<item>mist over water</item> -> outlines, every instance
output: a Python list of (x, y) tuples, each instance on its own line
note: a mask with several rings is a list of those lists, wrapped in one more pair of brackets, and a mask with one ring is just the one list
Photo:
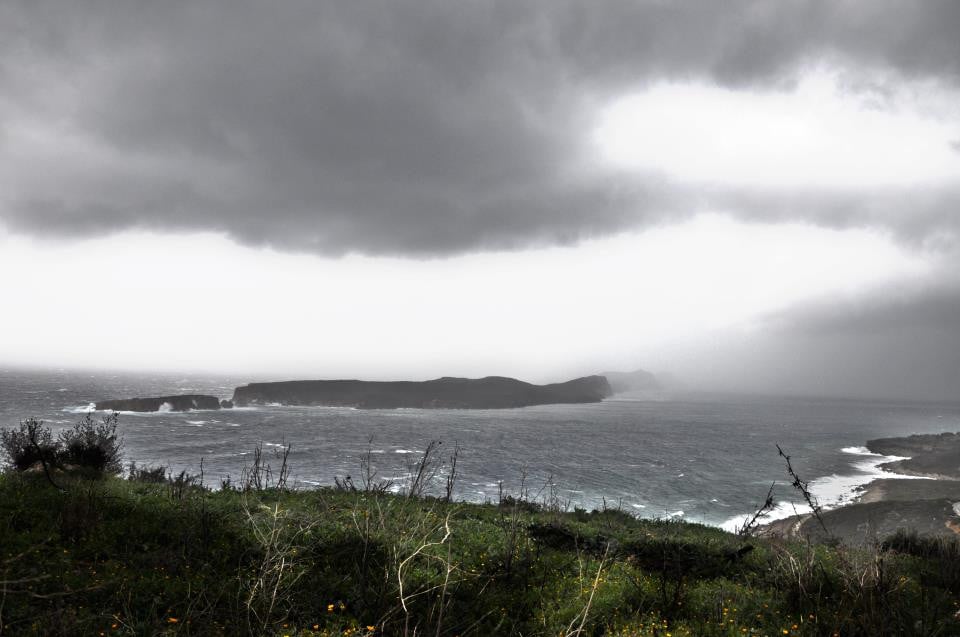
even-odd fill
[[(552, 478), (572, 507), (618, 506), (643, 517), (681, 516), (686, 520), (730, 527), (737, 518), (756, 508), (775, 480), (780, 515), (792, 514), (794, 497), (775, 446), (779, 443), (793, 458), (794, 466), (828, 507), (850, 497), (854, 489), (879, 475), (882, 457), (866, 455), (862, 446), (869, 438), (960, 430), (960, 405), (680, 394), (655, 399), (613, 399), (597, 404), (541, 406), (506, 410), (361, 410), (315, 407), (271, 407), (180, 413), (122, 414), (120, 418), (126, 461), (198, 471), (202, 457), (207, 485), (216, 486), (225, 475), (238, 479), (255, 445), (262, 441), (267, 452), (289, 442), (292, 477), (303, 486), (332, 484), (334, 476), (360, 475), (359, 458), (370, 446), (379, 478), (402, 480), (410, 464), (430, 440), (443, 440), (444, 456), (459, 442), (463, 450), (458, 466), (457, 498), (475, 501), (496, 499), (500, 480), (507, 492), (517, 493), (524, 475), (527, 487), (534, 495)], [(39, 417), (55, 428), (68, 426), (83, 416), (90, 402), (101, 399), (202, 392), (229, 399), (235, 386), (254, 380), (249, 378), (0, 370), (0, 426), (11, 426), (26, 417)]]

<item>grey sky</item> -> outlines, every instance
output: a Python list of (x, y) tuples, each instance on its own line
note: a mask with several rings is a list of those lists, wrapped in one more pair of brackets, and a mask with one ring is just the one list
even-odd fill
[[(6, 167), (3, 218), (15, 231), (94, 234), (125, 228), (225, 230), (238, 240), (319, 252), (428, 255), (566, 241), (659, 222), (743, 197), (754, 203), (732, 211), (774, 210), (790, 217), (811, 216), (821, 223), (877, 223), (910, 232), (954, 224), (957, 192), (929, 196), (923, 213), (906, 220), (876, 210), (891, 205), (889, 192), (876, 201), (842, 193), (799, 192), (800, 201), (817, 200), (814, 206), (796, 206), (797, 196), (757, 198), (757, 194), (697, 192), (653, 178), (581, 171), (580, 136), (595, 105), (662, 78), (704, 77), (729, 86), (791, 84), (800, 68), (824, 58), (955, 84), (960, 78), (960, 9), (955, 2), (594, 2), (303, 2), (139, 2), (7, 0), (0, 10), (2, 117), (10, 123), (25, 118), (82, 136), (83, 151), (36, 166)], [(883, 86), (853, 84), (851, 90), (882, 91)], [(18, 148), (6, 147), (6, 161), (16, 162)]]
[[(815, 67), (834, 69), (839, 92), (872, 111), (896, 116), (914, 96), (924, 117), (953, 127), (960, 117), (952, 97), (960, 93), (960, 4), (952, 1), (607, 1), (291, 0), (280, 3), (237, 1), (0, 0), (0, 228), (21, 237), (82, 239), (126, 231), (224, 234), (236, 242), (326, 258), (349, 254), (441, 260), (494, 251), (541, 249), (684, 223), (702, 213), (718, 212), (749, 223), (807, 223), (826, 228), (874, 231), (936, 264), (920, 289), (891, 301), (883, 288), (839, 302), (826, 298), (775, 314), (764, 323), (779, 347), (822, 334), (822, 342), (871, 340), (882, 327), (900, 323), (949, 348), (958, 347), (957, 238), (960, 227), (960, 177), (925, 183), (872, 181), (826, 186), (802, 178), (787, 187), (773, 187), (763, 179), (706, 184), (652, 168), (625, 170), (599, 163), (589, 147), (590, 131), (607, 104), (664, 83), (690, 83), (744, 94), (789, 95)], [(955, 153), (960, 136), (938, 141)]]

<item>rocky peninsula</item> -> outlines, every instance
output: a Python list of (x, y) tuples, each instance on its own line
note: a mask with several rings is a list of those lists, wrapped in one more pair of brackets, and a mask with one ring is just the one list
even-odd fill
[(879, 439), (868, 441), (867, 448), (874, 453), (906, 457), (907, 458), (882, 465), (883, 468), (896, 473), (953, 480), (960, 480), (960, 433), (943, 433), (941, 434), (913, 435), (907, 437)]
[[(811, 515), (800, 515), (776, 521), (766, 526), (762, 532), (767, 535), (821, 539), (829, 535), (851, 544), (869, 544), (902, 529), (926, 536), (950, 536), (960, 533), (960, 433), (942, 433), (870, 440), (865, 446), (872, 453), (903, 458), (879, 466), (891, 473), (891, 478), (878, 479), (863, 487), (855, 503), (822, 512), (823, 526)], [(920, 479), (896, 477), (897, 474)]]
[(604, 376), (588, 376), (561, 383), (537, 385), (506, 377), (492, 376), (478, 379), (447, 377), (420, 382), (412, 381), (310, 380), (261, 383), (252, 383), (235, 389), (233, 403), (239, 406), (277, 404), (307, 406), (335, 406), (374, 409), (406, 408), (491, 409), (513, 408), (549, 404), (589, 403), (600, 402), (614, 393)]

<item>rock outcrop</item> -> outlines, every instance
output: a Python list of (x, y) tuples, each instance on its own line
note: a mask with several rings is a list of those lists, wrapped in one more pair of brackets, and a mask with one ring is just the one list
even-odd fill
[(213, 396), (203, 395), (180, 395), (172, 396), (120, 399), (95, 402), (96, 409), (104, 411), (122, 411), (145, 412), (172, 411), (177, 412), (195, 410), (218, 410), (221, 406), (219, 399)]
[(234, 391), (233, 402), (237, 406), (270, 404), (316, 406), (342, 406), (372, 409), (409, 408), (488, 409), (512, 408), (546, 404), (599, 402), (613, 393), (608, 382), (603, 376), (589, 376), (562, 383), (536, 385), (507, 377), (490, 377), (475, 379), (446, 377), (422, 382), (404, 381), (318, 380), (254, 383), (239, 387)]

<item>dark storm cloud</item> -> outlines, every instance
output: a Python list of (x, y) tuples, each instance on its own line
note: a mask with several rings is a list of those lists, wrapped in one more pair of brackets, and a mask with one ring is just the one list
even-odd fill
[(782, 391), (813, 395), (859, 396), (876, 398), (956, 401), (960, 390), (960, 284), (955, 275), (960, 260), (956, 253), (945, 255), (940, 274), (913, 281), (903, 281), (852, 297), (837, 296), (788, 308), (765, 318), (761, 335), (745, 344), (733, 345), (727, 356), (733, 362), (725, 380), (738, 389)]
[(796, 308), (769, 318), (769, 324), (775, 331), (801, 333), (816, 336), (830, 336), (873, 335), (894, 338), (896, 334), (915, 329), (951, 332), (956, 332), (960, 322), (960, 285), (952, 281), (928, 282), (913, 288), (907, 285), (891, 286), (883, 291), (864, 298), (825, 301)]
[[(0, 219), (17, 231), (94, 234), (125, 228), (223, 231), (242, 241), (312, 251), (426, 255), (569, 241), (682, 217), (705, 205), (729, 204), (739, 213), (811, 219), (823, 223), (875, 223), (899, 229), (896, 214), (878, 213), (867, 203), (813, 193), (764, 200), (736, 193), (691, 192), (656, 179), (609, 175), (581, 160), (591, 112), (608, 100), (663, 77), (706, 77), (731, 86), (789, 83), (796, 69), (823, 58), (956, 84), (960, 78), (960, 2), (934, 2), (670, 2), (541, 0), (488, 2), (436, 0), (235, 2), (191, 1), (6, 0), (0, 8), (0, 136)], [(925, 236), (952, 225), (957, 197), (950, 192), (934, 202), (913, 231)], [(49, 147), (38, 152), (37, 130)]]
[(800, 221), (843, 229), (866, 227), (881, 229), (908, 246), (942, 250), (952, 249), (956, 244), (960, 227), (960, 184), (937, 187), (891, 189), (879, 187), (872, 192), (849, 192), (800, 190), (784, 192), (740, 192), (729, 190), (713, 190), (706, 197), (716, 206), (746, 219), (771, 222)]
[(888, 399), (933, 400), (956, 402), (960, 391), (960, 333), (955, 329), (931, 329), (927, 326), (898, 323), (898, 327), (876, 331), (813, 332), (806, 330), (768, 334), (755, 338), (746, 346), (729, 351), (730, 357), (717, 377), (705, 379), (705, 384), (715, 384), (729, 390), (800, 394), (814, 396), (834, 396)]

